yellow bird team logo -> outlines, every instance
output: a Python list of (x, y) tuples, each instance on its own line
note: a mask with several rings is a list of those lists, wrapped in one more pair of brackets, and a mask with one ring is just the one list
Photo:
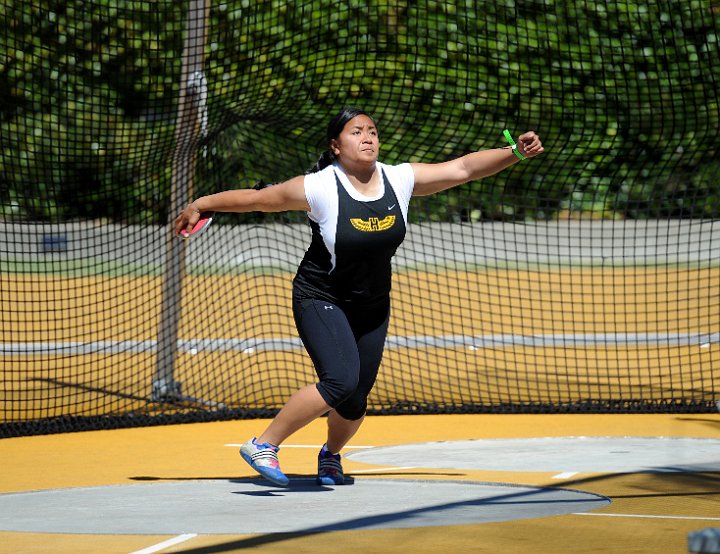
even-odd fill
[(375, 217), (370, 217), (367, 221), (359, 218), (350, 218), (350, 221), (354, 228), (363, 232), (374, 232), (387, 230), (393, 227), (396, 217), (395, 215), (388, 215), (382, 219)]

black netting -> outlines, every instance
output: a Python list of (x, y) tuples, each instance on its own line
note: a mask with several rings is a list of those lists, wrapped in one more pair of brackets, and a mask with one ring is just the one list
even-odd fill
[(371, 111), (379, 124), (384, 162), (442, 161), (476, 149), (504, 146), (502, 131), (538, 130), (547, 152), (491, 178), (411, 202), (409, 236), (396, 257), (392, 323), (381, 375), (369, 405), (375, 413), (564, 411), (708, 411), (716, 408), (720, 344), (720, 104), (719, 6), (707, 1), (599, 2), (545, 0), (477, 2), (405, 1), (89, 1), (53, 2), (0, 0), (0, 355), (0, 435), (269, 415), (298, 387), (314, 381), (314, 371), (296, 336), (290, 309), (290, 281), (310, 236), (304, 213), (221, 215), (204, 234), (185, 243), (171, 238), (168, 223), (189, 198), (224, 189), (276, 182), (304, 172), (321, 153), (326, 122), (344, 105)]

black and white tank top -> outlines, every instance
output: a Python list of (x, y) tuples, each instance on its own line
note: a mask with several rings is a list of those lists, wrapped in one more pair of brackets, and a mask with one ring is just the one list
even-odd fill
[(354, 188), (339, 165), (332, 165), (319, 172), (305, 176), (305, 193), (311, 209), (308, 215), (312, 232), (311, 243), (299, 267), (294, 280), (295, 295), (300, 298), (317, 298), (337, 303), (354, 302), (372, 303), (385, 299), (391, 290), (391, 259), (405, 237), (408, 207), (414, 184), (414, 176), (410, 163), (393, 166), (377, 163), (381, 178), (380, 190), (375, 197), (365, 197)]

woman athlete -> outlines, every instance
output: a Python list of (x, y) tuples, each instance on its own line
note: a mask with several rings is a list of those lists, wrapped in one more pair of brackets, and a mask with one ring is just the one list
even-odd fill
[(477, 151), (443, 163), (408, 163), (389, 166), (378, 161), (379, 135), (375, 120), (364, 110), (345, 108), (330, 122), (327, 132), (327, 149), (309, 173), (266, 188), (231, 190), (197, 198), (175, 220), (175, 234), (190, 231), (202, 212), (276, 212), (298, 210), (307, 212), (312, 232), (311, 242), (293, 280), (293, 313), (299, 335), (314, 364), (319, 381), (295, 392), (261, 435), (243, 444), (240, 453), (253, 469), (275, 484), (286, 487), (289, 478), (281, 471), (277, 455), (281, 444), (295, 432), (327, 413), (327, 439), (318, 456), (318, 484), (339, 485), (344, 483), (340, 452), (358, 430), (365, 416), (368, 396), (374, 384), (382, 357), (390, 313), (391, 259), (405, 235), (410, 197), (428, 195), (492, 175), (526, 158), (533, 158), (544, 151), (540, 138), (533, 130), (520, 135), (515, 146)]

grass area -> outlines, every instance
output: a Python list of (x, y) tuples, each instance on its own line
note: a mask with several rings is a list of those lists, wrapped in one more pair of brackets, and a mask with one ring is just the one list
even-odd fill
[[(164, 275), (164, 266), (160, 264), (142, 263), (135, 263), (117, 260), (106, 260), (95, 257), (80, 259), (40, 259), (36, 260), (0, 259), (0, 273), (4, 273), (74, 277), (100, 276), (115, 277), (158, 277)], [(187, 267), (187, 274), (195, 276), (228, 275), (276, 275), (296, 270), (294, 266), (283, 267), (246, 264), (231, 265), (217, 264), (194, 264)]]

